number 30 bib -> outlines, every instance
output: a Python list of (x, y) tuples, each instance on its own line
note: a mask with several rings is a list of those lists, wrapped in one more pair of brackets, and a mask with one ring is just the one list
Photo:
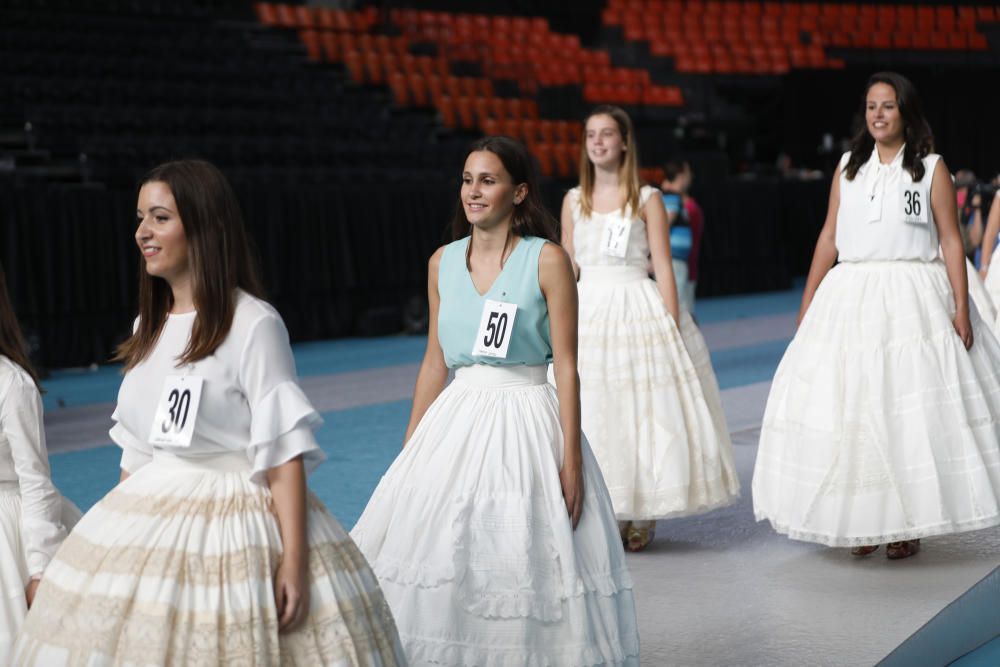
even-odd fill
[(162, 394), (158, 403), (149, 438), (149, 442), (154, 445), (181, 447), (190, 446), (196, 422), (203, 381), (202, 376), (168, 376), (164, 383)]
[(499, 301), (487, 300), (484, 306), (478, 331), (472, 351), (472, 355), (506, 359), (517, 310), (516, 304)]

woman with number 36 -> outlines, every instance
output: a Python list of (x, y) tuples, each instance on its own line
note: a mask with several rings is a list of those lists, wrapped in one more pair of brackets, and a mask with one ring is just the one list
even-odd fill
[(223, 175), (206, 161), (164, 163), (147, 175), (138, 193), (136, 241), (141, 251), (139, 314), (133, 334), (118, 350), (126, 369), (113, 419), (112, 438), (122, 448), (121, 483), (87, 513), (50, 563), (15, 649), (15, 665), (342, 665), (379, 667), (406, 664), (391, 613), (364, 558), (338, 523), (306, 488), (305, 474), (325, 458), (311, 434), (321, 419), (298, 386), (287, 333), (279, 314), (263, 300), (237, 202)]
[[(579, 387), (576, 366), (577, 299), (570, 259), (555, 242), (555, 222), (542, 206), (531, 157), (521, 143), (505, 137), (488, 137), (473, 144), (467, 156), (453, 226), (455, 241), (439, 249), (430, 259), (428, 288), (431, 317), (427, 348), (417, 381), (404, 449), (382, 479), (352, 534), (377, 574), (395, 616), (406, 653), (412, 665), (638, 665), (638, 640), (633, 596), (609, 497), (596, 463), (581, 433)], [(557, 389), (546, 382), (546, 365), (554, 362)], [(449, 368), (455, 368), (455, 380), (445, 388)]]
[(800, 325), (776, 372), (765, 412), (752, 488), (756, 516), (794, 539), (850, 548), (855, 556), (867, 556), (886, 543), (886, 557), (900, 560), (918, 553), (921, 538), (1000, 525), (1000, 345), (969, 301), (963, 245), (959, 232), (954, 188), (944, 161), (933, 150), (933, 139), (914, 86), (898, 73), (882, 72), (870, 77), (860, 104), (864, 122), (833, 176), (827, 217), (816, 246), (799, 313)]

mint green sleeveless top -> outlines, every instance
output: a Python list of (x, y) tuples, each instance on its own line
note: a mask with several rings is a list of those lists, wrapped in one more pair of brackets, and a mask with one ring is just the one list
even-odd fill
[[(438, 318), (438, 337), (448, 368), (478, 364), (499, 365), (540, 365), (552, 361), (552, 350), (547, 305), (538, 283), (538, 262), (541, 250), (546, 241), (541, 238), (528, 236), (520, 239), (493, 284), (484, 295), (478, 293), (466, 265), (466, 253), (471, 236), (451, 243), (445, 247), (439, 267), (438, 284), (440, 303)], [(517, 310), (514, 317), (507, 357), (502, 359), (472, 354), (486, 300), (501, 301), (516, 304)]]

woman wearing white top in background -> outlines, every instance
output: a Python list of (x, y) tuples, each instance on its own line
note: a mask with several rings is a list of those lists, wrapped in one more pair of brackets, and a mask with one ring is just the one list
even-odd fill
[(776, 372), (765, 413), (753, 481), (753, 499), (757, 520), (768, 519), (776, 530), (794, 539), (852, 548), (853, 555), (864, 556), (887, 544), (886, 555), (893, 560), (917, 554), (922, 537), (974, 530), (1000, 524), (1000, 345), (969, 303), (966, 266), (953, 185), (943, 160), (933, 152), (933, 138), (912, 83), (898, 74), (883, 71), (870, 77), (862, 104), (865, 123), (833, 177), (827, 218), (818, 240), (802, 300), (799, 328)]
[(51, 480), (42, 417), (42, 404), (36, 375), (29, 361), (24, 340), (9, 299), (3, 269), (0, 265), (0, 664), (7, 665), (14, 639), (34, 598), (45, 569), (70, 529), (81, 516), (78, 509), (59, 495)]

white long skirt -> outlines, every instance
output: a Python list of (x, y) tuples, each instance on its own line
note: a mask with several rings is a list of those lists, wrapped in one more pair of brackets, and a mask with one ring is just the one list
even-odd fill
[(792, 538), (834, 546), (869, 545), (983, 528), (1000, 524), (1000, 345), (973, 308), (972, 320), (975, 342), (967, 352), (952, 324), (956, 306), (942, 262), (894, 261), (843, 263), (833, 268), (822, 282), (775, 375), (765, 413), (752, 487), (756, 518), (769, 520), (776, 530)]
[(406, 653), (412, 665), (474, 665), (481, 667), (638, 665), (638, 637), (632, 586), (610, 501), (586, 439), (582, 444), (585, 495), (581, 520), (573, 531), (558, 478), (564, 449), (555, 390), (546, 382), (544, 366), (494, 367), (479, 365), (457, 369), (455, 379), (430, 406), (409, 442), (385, 474), (351, 534), (377, 574), (395, 616)]
[(579, 286), (579, 358), (583, 427), (599, 462), (619, 520), (649, 520), (697, 514), (733, 503), (739, 496), (739, 483), (733, 462), (732, 446), (710, 357), (702, 335), (688, 313), (683, 309), (679, 328), (666, 310), (657, 287), (641, 268), (583, 266)]
[(368, 564), (338, 522), (310, 492), (307, 499), (310, 596), (309, 614), (294, 632), (279, 634), (272, 581), (281, 560), (282, 544), (269, 489), (250, 481), (250, 462), (242, 452), (205, 459), (184, 459), (157, 451), (152, 462), (141, 468), (99, 501), (81, 520), (48, 567), (14, 650), (14, 665), (65, 665), (108, 666), (169, 665), (184, 666), (247, 665), (388, 666), (405, 664), (391, 614)]
[[(24, 546), (22, 522), (22, 511), (19, 487), (16, 482), (0, 482), (0, 665), (9, 665), (11, 649), (27, 613), (25, 591), (30, 578)], [(61, 523), (70, 531), (82, 515), (79, 509), (69, 500), (61, 497)]]
[(986, 322), (992, 326), (997, 320), (997, 313), (994, 300), (990, 295), (985, 286), (984, 282), (970, 260), (966, 259), (966, 264), (968, 279), (968, 287), (971, 300), (979, 312), (981, 318)]

